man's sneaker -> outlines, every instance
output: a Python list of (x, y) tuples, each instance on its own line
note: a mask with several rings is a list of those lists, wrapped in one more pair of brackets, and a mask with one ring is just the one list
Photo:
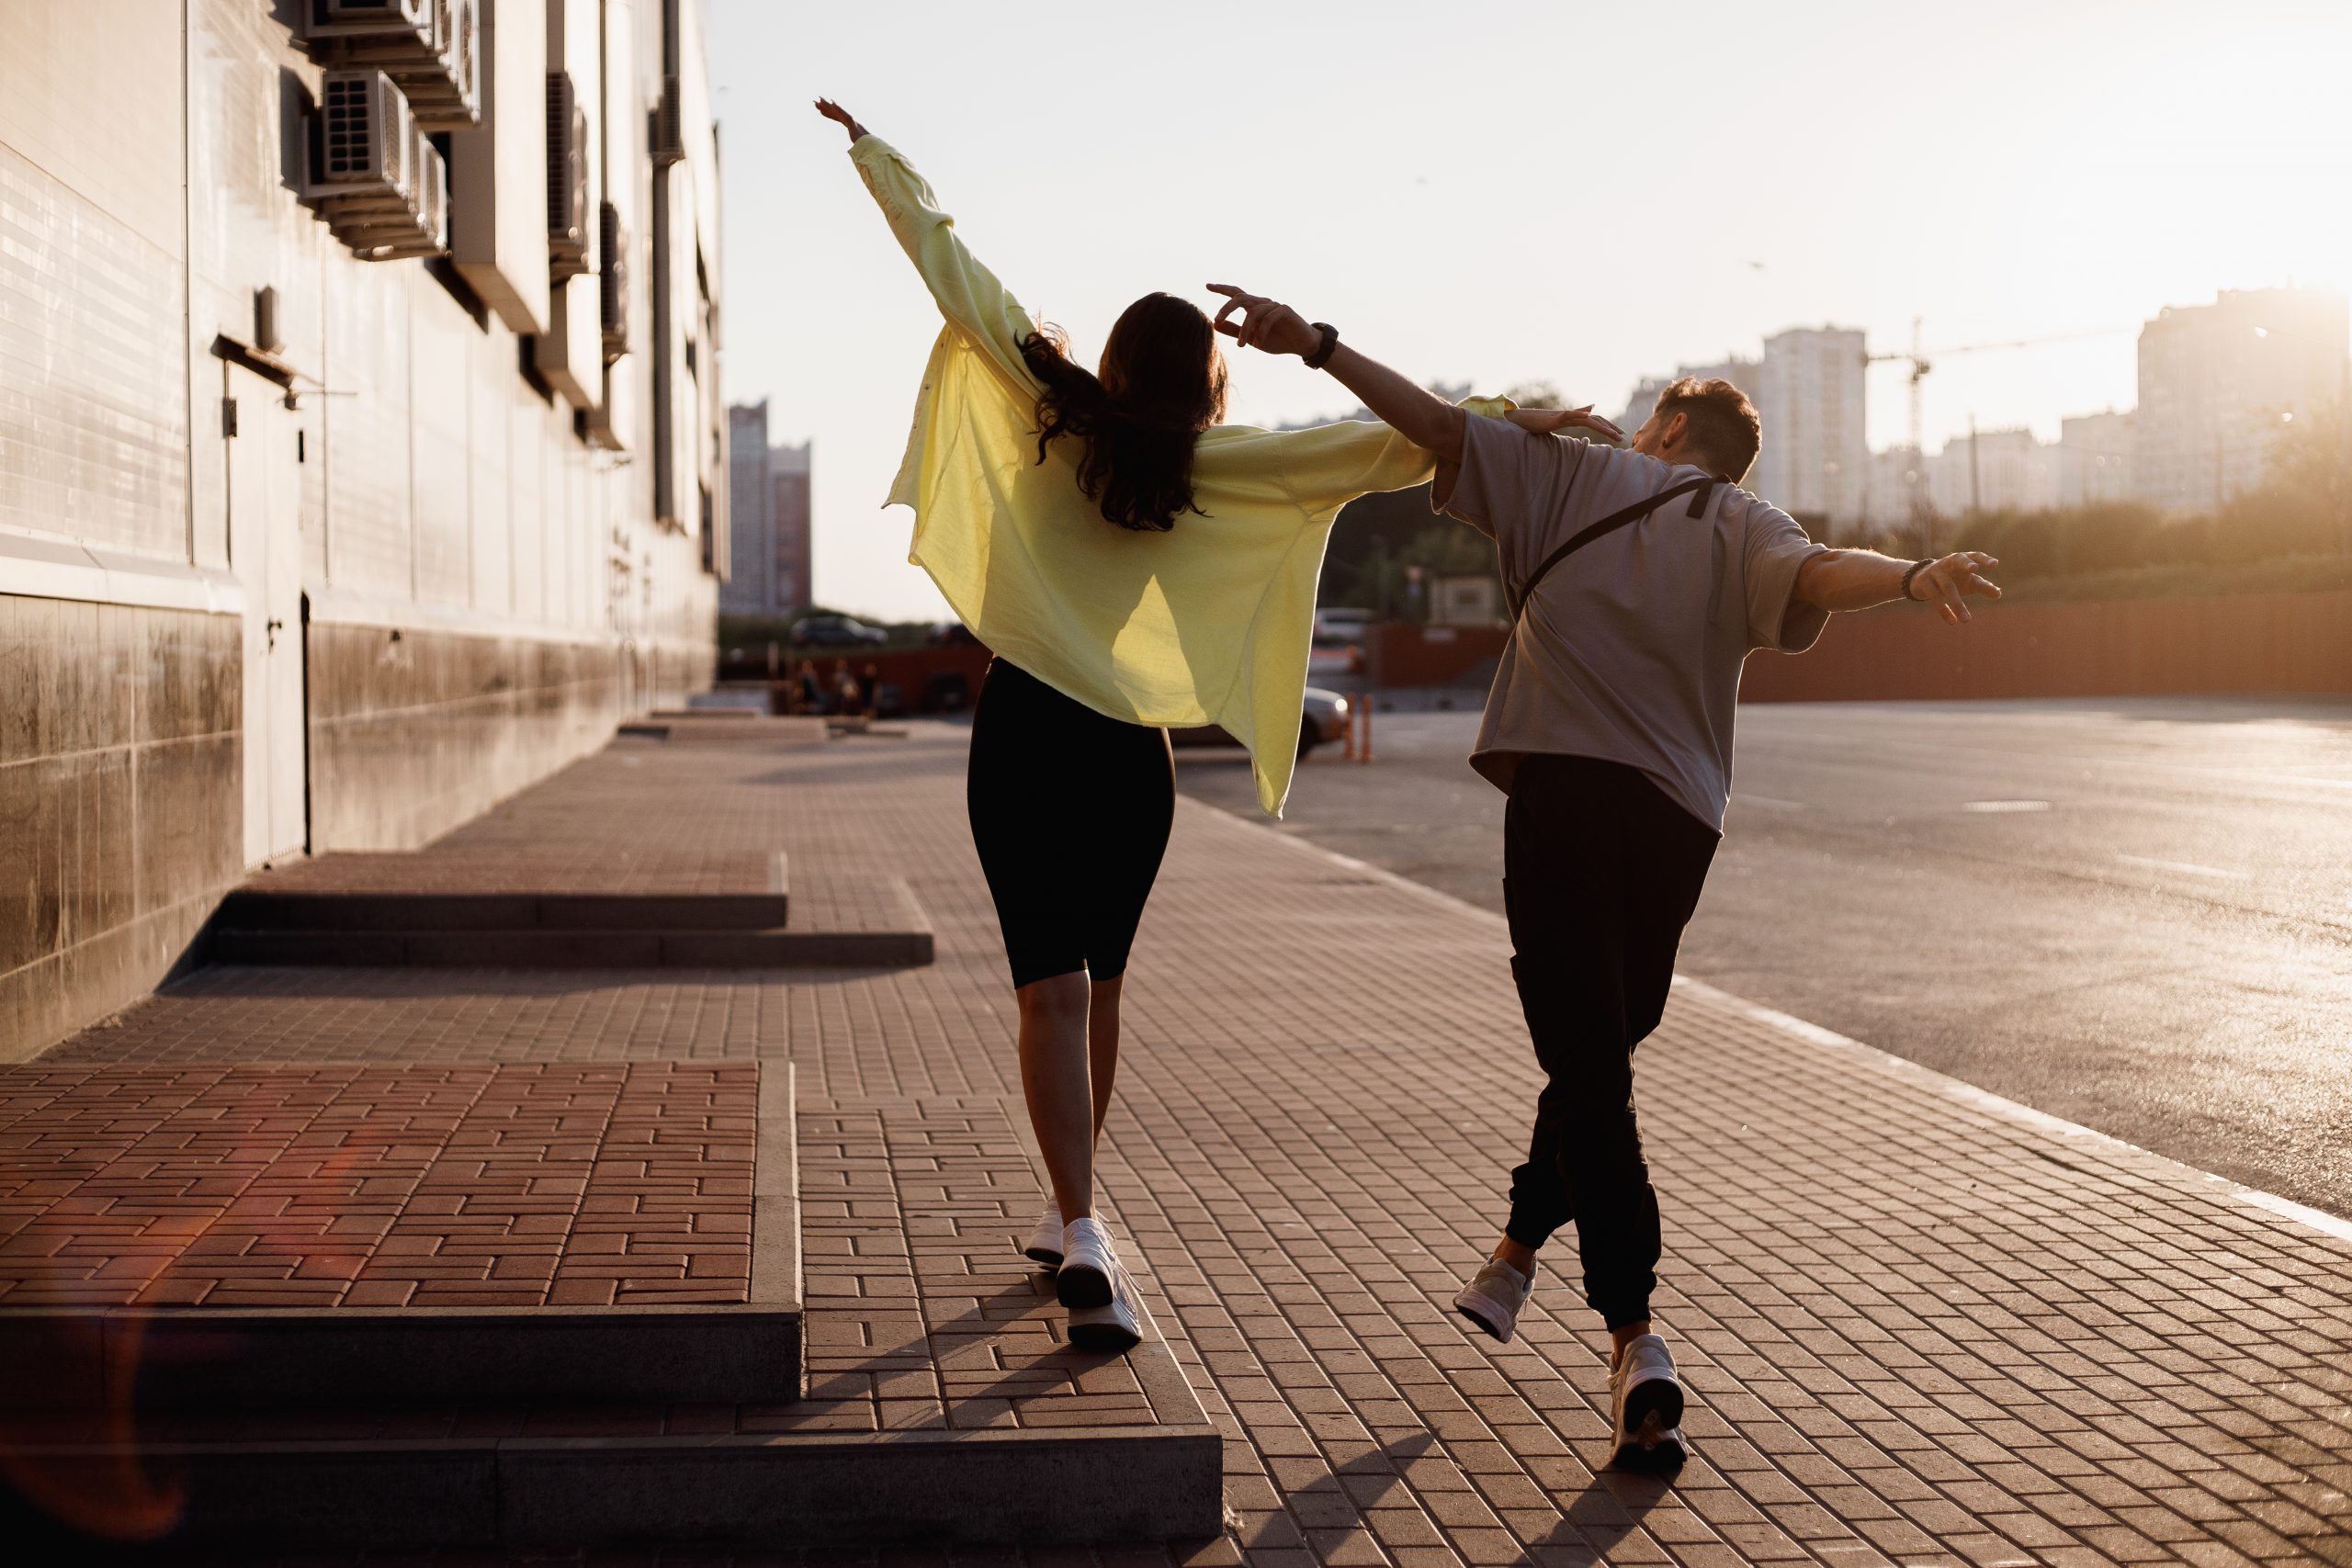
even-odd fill
[(1063, 1223), (1057, 1203), (1049, 1199), (1022, 1252), (1024, 1256), (1050, 1269), (1058, 1267), (1063, 1258)]
[(1457, 1311), (1495, 1339), (1508, 1344), (1514, 1336), (1516, 1318), (1532, 1292), (1532, 1270), (1525, 1274), (1501, 1258), (1489, 1258), (1453, 1302)]
[(1125, 1269), (1114, 1262), (1112, 1269), (1112, 1297), (1104, 1305), (1072, 1309), (1069, 1322), (1069, 1339), (1073, 1348), (1092, 1353), (1123, 1354), (1139, 1344), (1141, 1315), (1133, 1282)]
[(1669, 1472), (1681, 1466), (1687, 1457), (1679, 1423), (1686, 1399), (1663, 1337), (1647, 1333), (1629, 1342), (1611, 1372), (1614, 1443), (1611, 1462), (1621, 1469)]
[(1071, 1308), (1095, 1308), (1109, 1305), (1114, 1297), (1114, 1279), (1118, 1264), (1108, 1230), (1093, 1216), (1083, 1216), (1066, 1224), (1062, 1240), (1063, 1258), (1055, 1278), (1057, 1297), (1061, 1305)]

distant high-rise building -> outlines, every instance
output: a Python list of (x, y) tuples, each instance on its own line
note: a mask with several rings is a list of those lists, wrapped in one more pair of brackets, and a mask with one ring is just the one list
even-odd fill
[(781, 616), (797, 613), (810, 604), (811, 446), (770, 446), (766, 400), (729, 408), (730, 459), (729, 493), (732, 574), (722, 589), (719, 609), (729, 615)]
[(1762, 449), (1747, 487), (1800, 519), (1826, 523), (1832, 531), (1861, 523), (1868, 484), (1869, 454), (1865, 428), (1865, 339), (1859, 329), (1792, 328), (1766, 338), (1758, 387), (1750, 390), (1762, 422)]
[(805, 442), (797, 446), (778, 446), (771, 450), (771, 483), (773, 528), (771, 565), (774, 601), (779, 614), (791, 614), (808, 607), (812, 601), (811, 503), (812, 443)]
[(1826, 327), (1788, 329), (1767, 339), (1760, 361), (1734, 357), (1718, 364), (1679, 367), (1674, 377), (1645, 379), (1636, 387), (1618, 422), (1631, 433), (1648, 418), (1669, 381), (1686, 377), (1729, 379), (1749, 396), (1761, 421), (1761, 449), (1745, 487), (1801, 518), (1834, 529), (1860, 525), (1864, 516), (1871, 465), (1865, 431), (1864, 338), (1860, 331)]
[(2344, 294), (2320, 289), (2276, 288), (2222, 292), (2212, 306), (2166, 307), (2144, 325), (2138, 344), (2138, 402), (2132, 469), (2136, 492), (2144, 502), (2171, 510), (2209, 510), (2263, 484), (2274, 445), (2290, 417), (2301, 418), (2335, 401), (2343, 380), (2347, 352), (2347, 300)]
[(2058, 449), (2058, 505), (2068, 508), (2132, 499), (2134, 492), (2135, 420), (2132, 412), (2110, 412), (2064, 419)]

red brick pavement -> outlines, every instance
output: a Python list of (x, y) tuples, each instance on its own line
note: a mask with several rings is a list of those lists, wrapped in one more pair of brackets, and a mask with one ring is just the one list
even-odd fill
[(0, 1306), (424, 1307), (742, 1302), (748, 1299), (757, 1066), (639, 1063), (583, 1066), (71, 1066), (0, 1069)]
[[(1500, 1217), (1500, 1193), (1536, 1083), (1492, 918), (1187, 802), (1127, 984), (1128, 1036), (1103, 1179), (1176, 1354), (1227, 1433), (1234, 1540), (1251, 1563), (1821, 1563), (2352, 1562), (2352, 1244), (2170, 1162), (2039, 1122), (1702, 988), (1685, 987), (1642, 1054), (1645, 1130), (1668, 1220), (1660, 1319), (1681, 1348), (1696, 1459), (1673, 1486), (1604, 1474), (1601, 1337), (1557, 1274), (1508, 1348), (1465, 1333), (1445, 1309)], [(912, 740), (880, 748), (663, 754), (657, 746), (594, 759), (465, 833), (551, 839), (612, 832), (595, 802), (620, 798), (639, 842), (687, 848), (785, 844), (801, 871), (906, 876), (940, 932), (934, 967), (773, 976), (220, 970), (198, 976), (42, 1064), (792, 1060), (797, 1064), (815, 1170), (874, 1105), (910, 1116), (1014, 1093), (1012, 1010), (962, 814), (960, 737), (920, 727)], [(811, 1218), (812, 1308), (817, 1250), (848, 1241), (863, 1301), (888, 1301), (899, 1264), (857, 1250), (888, 1235), (876, 1186), (871, 1233)], [(888, 1381), (842, 1386), (881, 1410), (928, 1400)], [(877, 1116), (893, 1171), (920, 1168), (886, 1111)], [(1027, 1202), (999, 1203), (1004, 1247), (1026, 1224)], [(856, 1352), (911, 1342), (912, 1314)]]

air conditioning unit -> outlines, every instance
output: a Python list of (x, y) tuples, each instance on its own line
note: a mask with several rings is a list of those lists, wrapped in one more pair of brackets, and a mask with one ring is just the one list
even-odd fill
[(365, 260), (438, 254), (447, 248), (447, 174), (440, 152), (413, 116), (402, 94), (388, 76), (375, 69), (337, 69), (323, 73), (320, 107), (309, 122), (309, 168), (300, 197), (324, 218), (337, 237)]
[(628, 344), (628, 239), (615, 205), (608, 201), (600, 204), (598, 246), (600, 317), (605, 361), (608, 366), (627, 355)]
[(432, 130), (475, 129), (480, 125), (479, 38), (481, 0), (310, 0), (303, 41), (315, 58), (332, 68), (379, 68), (401, 87), (419, 120)]
[(664, 77), (662, 98), (650, 114), (650, 150), (651, 160), (657, 165), (673, 164), (683, 160), (685, 155), (679, 76), (673, 74)]
[(590, 272), (589, 183), (586, 112), (576, 103), (573, 85), (567, 72), (548, 73), (547, 175), (548, 241), (551, 277), (560, 280)]
[(310, 0), (302, 35), (307, 40), (321, 42), (341, 39), (380, 40), (388, 37), (409, 39), (430, 46), (436, 0)]

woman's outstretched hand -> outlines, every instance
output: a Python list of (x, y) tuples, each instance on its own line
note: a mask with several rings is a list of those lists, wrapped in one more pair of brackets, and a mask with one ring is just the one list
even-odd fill
[(1566, 429), (1580, 429), (1589, 431), (1611, 442), (1623, 442), (1625, 434), (1611, 421), (1592, 413), (1590, 404), (1574, 410), (1511, 409), (1504, 416), (1509, 422), (1532, 434), (1555, 434)]
[[(1239, 346), (1255, 347), (1271, 354), (1306, 355), (1320, 345), (1321, 334), (1287, 305), (1230, 285), (1209, 284), (1208, 290), (1227, 298), (1212, 322), (1217, 332), (1237, 339)], [(1228, 319), (1238, 308), (1244, 313), (1238, 324)]]
[(821, 116), (841, 125), (845, 129), (852, 143), (871, 133), (854, 117), (832, 100), (821, 98), (816, 101), (816, 108)]

